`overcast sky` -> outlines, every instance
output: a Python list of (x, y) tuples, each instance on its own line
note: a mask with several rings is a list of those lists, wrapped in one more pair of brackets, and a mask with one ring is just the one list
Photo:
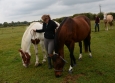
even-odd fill
[(36, 21), (40, 20), (42, 15), (45, 14), (50, 14), (50, 15), (52, 19), (57, 18), (63, 17), (64, 16), (68, 16), (78, 13), (87, 13), (89, 12), (94, 13), (98, 13), (100, 12), (99, 5), (101, 5), (101, 11), (104, 12), (108, 13), (109, 12), (115, 12), (115, 0), (0, 0), (0, 23), (6, 22), (10, 22), (15, 21), (13, 22), (22, 21)]

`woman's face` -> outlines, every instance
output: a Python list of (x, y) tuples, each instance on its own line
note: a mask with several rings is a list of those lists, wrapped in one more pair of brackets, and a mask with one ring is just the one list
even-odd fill
[(46, 23), (50, 22), (49, 21), (49, 18), (45, 18), (43, 21)]

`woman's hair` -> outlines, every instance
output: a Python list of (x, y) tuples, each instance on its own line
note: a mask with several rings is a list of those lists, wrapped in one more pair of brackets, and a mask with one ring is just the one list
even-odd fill
[(41, 17), (44, 22), (47, 18), (48, 19), (51, 20), (50, 15), (45, 15), (47, 14), (44, 15)]

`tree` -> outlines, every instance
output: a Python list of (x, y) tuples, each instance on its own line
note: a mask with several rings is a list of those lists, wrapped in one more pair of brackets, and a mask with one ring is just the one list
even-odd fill
[(5, 21), (3, 24), (4, 27), (7, 27), (8, 25), (7, 21), (6, 23)]

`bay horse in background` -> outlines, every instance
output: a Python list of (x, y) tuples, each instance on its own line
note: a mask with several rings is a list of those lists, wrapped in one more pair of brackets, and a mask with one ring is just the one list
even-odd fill
[(72, 72), (73, 68), (76, 64), (76, 60), (73, 54), (74, 50), (75, 43), (77, 42), (81, 43), (79, 42), (84, 41), (84, 43), (85, 51), (88, 52), (89, 50), (89, 55), (92, 56), (90, 47), (91, 31), (91, 26), (90, 19), (85, 16), (81, 15), (79, 16), (77, 16), (73, 18), (68, 17), (67, 16), (64, 20), (60, 25), (56, 33), (55, 38), (55, 54), (52, 56), (51, 56), (53, 60), (54, 65), (55, 75), (56, 77), (60, 77), (62, 74), (63, 69), (65, 62), (67, 62), (64, 58), (64, 44), (66, 45), (69, 50), (70, 54), (70, 65), (69, 72)]
[(108, 16), (105, 12), (104, 14), (104, 17), (105, 29), (106, 30), (108, 31), (108, 26), (109, 24), (112, 29), (113, 29), (112, 24), (113, 26), (113, 16), (109, 14)]
[(23, 35), (21, 43), (21, 47), (20, 51), (19, 49), (20, 55), (22, 58), (22, 60), (23, 66), (28, 67), (28, 66), (30, 63), (31, 54), (30, 51), (31, 42), (33, 45), (35, 50), (35, 54), (36, 58), (35, 66), (37, 66), (41, 63), (39, 63), (38, 50), (38, 44), (40, 43), (42, 49), (43, 55), (43, 62), (46, 62), (46, 53), (44, 43), (44, 33), (37, 33), (33, 31), (34, 28), (34, 30), (38, 29), (42, 29), (42, 24), (38, 22), (33, 22), (33, 24), (32, 22), (28, 28), (27, 26), (27, 28)]

